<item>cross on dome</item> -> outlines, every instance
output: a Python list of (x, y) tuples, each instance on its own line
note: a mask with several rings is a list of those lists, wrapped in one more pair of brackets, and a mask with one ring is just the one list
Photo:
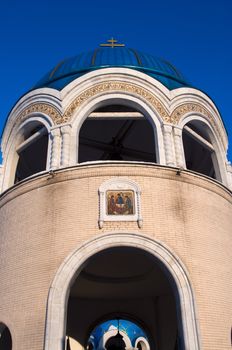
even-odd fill
[(119, 47), (124, 47), (125, 45), (126, 44), (122, 44), (118, 43), (118, 40), (117, 40), (112, 37), (111, 39), (107, 40), (107, 43), (100, 44), (100, 46), (107, 47), (112, 47), (110, 48)]

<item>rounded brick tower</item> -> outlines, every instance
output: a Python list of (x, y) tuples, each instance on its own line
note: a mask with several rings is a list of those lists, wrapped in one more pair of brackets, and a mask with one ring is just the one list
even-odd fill
[(226, 132), (220, 115), (213, 101), (205, 94), (187, 83), (179, 72), (168, 62), (126, 47), (111, 39), (104, 46), (61, 62), (16, 103), (7, 120), (2, 139), (3, 164), (0, 169), (1, 196), (0, 201), (0, 349), (7, 350), (175, 350), (231, 350), (232, 290), (232, 220), (231, 209), (232, 169), (226, 157), (228, 144)]

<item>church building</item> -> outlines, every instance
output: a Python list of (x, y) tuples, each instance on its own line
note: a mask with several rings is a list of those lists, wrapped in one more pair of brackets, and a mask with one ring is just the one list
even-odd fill
[(112, 38), (95, 49), (60, 62), (14, 105), (7, 119), (2, 136), (3, 163), (0, 170), (0, 350), (232, 350), (232, 168), (227, 159), (228, 138), (222, 118), (215, 104), (207, 94), (190, 84), (172, 64), (155, 56), (132, 49)]

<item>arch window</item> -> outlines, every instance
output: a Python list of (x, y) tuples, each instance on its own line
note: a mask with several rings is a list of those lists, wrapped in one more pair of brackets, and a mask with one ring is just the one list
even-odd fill
[(208, 176), (214, 179), (221, 180), (215, 149), (212, 136), (210, 135), (212, 134), (208, 126), (204, 123), (198, 120), (194, 120), (186, 124), (183, 129), (183, 143), (185, 158), (186, 165), (187, 169), (195, 171)]
[(7, 350), (11, 350), (12, 348), (12, 341), (11, 334), (8, 327), (5, 324), (1, 323), (0, 324), (0, 349)]
[(157, 162), (157, 158), (155, 142), (155, 133), (151, 124), (141, 112), (134, 108), (126, 105), (112, 104), (94, 110), (83, 123), (79, 135), (79, 155), (78, 159), (80, 163), (88, 161), (104, 161), (109, 160), (124, 161), (134, 161)]
[(46, 170), (47, 159), (48, 139), (48, 135), (47, 128), (43, 124), (36, 122), (31, 122), (25, 126), (21, 134), (20, 141), (19, 145), (15, 148), (18, 156), (18, 160), (15, 175), (14, 184), (32, 175), (41, 171)]

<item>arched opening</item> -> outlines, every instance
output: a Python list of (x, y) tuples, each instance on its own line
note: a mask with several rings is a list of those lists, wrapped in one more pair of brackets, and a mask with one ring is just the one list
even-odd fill
[(5, 350), (11, 350), (12, 348), (12, 341), (11, 334), (8, 327), (5, 324), (1, 323), (0, 324), (0, 349)]
[(135, 108), (124, 105), (116, 104), (111, 104), (95, 109), (85, 120), (80, 130), (79, 137), (79, 154), (78, 159), (79, 163), (90, 161), (101, 161), (112, 160), (121, 161), (119, 160), (132, 161), (157, 162), (158, 156), (156, 153), (155, 132), (151, 124), (143, 114)]
[(21, 132), (20, 141), (16, 148), (16, 151), (18, 155), (18, 160), (16, 169), (15, 173), (15, 177), (14, 184), (32, 175), (41, 171), (46, 170), (47, 159), (48, 141), (48, 135), (47, 128), (42, 124), (36, 121), (29, 123), (25, 125)]
[[(145, 341), (141, 339), (137, 349), (146, 350), (181, 350), (182, 343), (176, 348), (177, 337), (182, 338), (181, 317), (178, 306), (179, 302), (173, 280), (162, 264), (150, 254), (141, 249), (130, 247), (115, 247), (99, 252), (88, 259), (78, 277), (74, 280), (70, 290), (67, 312), (66, 335), (76, 340), (80, 348), (89, 348), (111, 350), (115, 350), (117, 346), (122, 350), (135, 347), (136, 338), (143, 337), (149, 345), (145, 347)], [(136, 337), (134, 333), (127, 332), (131, 345), (130, 347), (125, 337), (119, 339), (113, 338), (118, 334), (116, 320), (127, 320), (135, 324), (139, 324), (144, 331)], [(105, 331), (103, 340), (95, 343), (93, 339), (94, 334), (91, 330), (100, 325), (97, 329), (102, 330), (105, 319), (113, 323), (106, 331), (115, 331), (108, 339)], [(149, 344), (145, 333), (149, 334)], [(103, 319), (103, 323), (99, 323), (99, 319)]]
[(214, 179), (221, 180), (218, 164), (216, 156), (215, 149), (214, 145), (212, 141), (211, 132), (208, 126), (204, 123), (198, 120), (193, 120), (186, 124), (183, 129), (183, 142), (185, 157), (186, 165), (187, 169), (195, 171), (208, 176)]

